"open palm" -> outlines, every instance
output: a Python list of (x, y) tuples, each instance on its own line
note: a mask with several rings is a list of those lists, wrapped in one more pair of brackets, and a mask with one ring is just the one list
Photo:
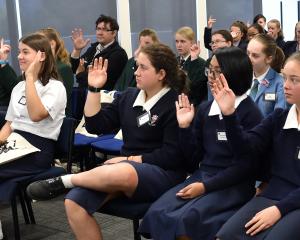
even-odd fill
[(195, 114), (195, 110), (193, 104), (190, 104), (188, 97), (184, 94), (182, 94), (178, 96), (178, 101), (176, 101), (176, 114), (178, 123), (180, 128), (185, 128), (189, 127), (193, 119)]
[(89, 66), (88, 73), (88, 84), (93, 87), (100, 88), (102, 88), (106, 82), (107, 80), (107, 72), (108, 62), (106, 58), (103, 62), (103, 59), (102, 58), (96, 59), (95, 58), (93, 65)]
[(229, 87), (227, 81), (224, 76), (225, 75), (221, 74), (219, 79), (216, 79), (213, 84), (212, 91), (214, 98), (218, 104), (221, 111), (224, 115), (229, 115), (233, 113), (235, 109), (234, 107), (235, 101), (236, 98), (234, 93)]
[(72, 39), (74, 47), (77, 50), (82, 50), (83, 48), (87, 46), (87, 45), (90, 41), (90, 39), (84, 39), (83, 34), (83, 33), (82, 29), (77, 29), (75, 28), (72, 32)]

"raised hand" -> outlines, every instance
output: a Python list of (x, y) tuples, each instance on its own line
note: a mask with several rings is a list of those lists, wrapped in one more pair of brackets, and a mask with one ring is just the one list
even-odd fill
[(210, 16), (208, 20), (207, 27), (208, 28), (212, 28), (214, 23), (216, 22), (216, 19), (212, 18), (212, 16)]
[(198, 41), (198, 42), (192, 45), (190, 49), (191, 61), (192, 61), (198, 58), (199, 55), (201, 51), (200, 46), (200, 41)]
[(253, 236), (262, 231), (272, 226), (281, 218), (281, 214), (279, 210), (276, 206), (271, 206), (257, 213), (250, 221), (246, 223), (245, 228), (248, 228), (248, 230), (246, 230), (246, 234)]
[(215, 79), (216, 80), (212, 83), (212, 87), (211, 90), (214, 98), (218, 104), (221, 110), (221, 111), (224, 115), (228, 115), (232, 114), (235, 110), (235, 105), (234, 107), (236, 97), (232, 90), (229, 87), (224, 75), (220, 73), (220, 77)]
[(77, 69), (76, 71), (76, 75), (81, 72), (84, 72), (85, 71), (84, 60), (85, 59), (81, 58)]
[(11, 49), (10, 45), (6, 44), (4, 44), (4, 40), (5, 39), (1, 38), (0, 43), (0, 60), (3, 60), (4, 61), (8, 59), (8, 55), (9, 55)]
[(93, 87), (98, 88), (102, 88), (106, 82), (107, 80), (107, 73), (108, 61), (106, 58), (103, 62), (103, 60), (101, 56), (98, 60), (97, 57), (94, 61), (93, 65), (90, 65), (88, 69), (88, 84)]
[(82, 29), (79, 29), (75, 28), (72, 32), (72, 37), (71, 37), (73, 42), (74, 48), (75, 50), (80, 51), (85, 47), (87, 46), (87, 45), (90, 41), (90, 39), (84, 39), (83, 34), (83, 33)]
[(42, 63), (45, 59), (45, 53), (40, 51), (38, 51), (34, 59), (25, 71), (26, 81), (29, 80), (35, 81), (38, 80), (38, 75), (41, 69)]
[(176, 110), (177, 120), (180, 128), (185, 128), (189, 127), (193, 119), (195, 114), (195, 110), (193, 104), (190, 104), (188, 97), (184, 94), (182, 94), (178, 96), (178, 102), (177, 100), (175, 104), (176, 106)]
[(190, 184), (184, 188), (179, 191), (179, 192), (175, 195), (184, 199), (189, 199), (197, 197), (205, 193), (205, 188), (203, 183), (199, 182), (195, 182), (195, 183)]

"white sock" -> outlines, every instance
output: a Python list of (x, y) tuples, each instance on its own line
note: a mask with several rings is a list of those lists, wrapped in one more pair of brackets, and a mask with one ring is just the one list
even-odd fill
[(61, 176), (62, 181), (66, 189), (67, 188), (73, 188), (74, 186), (71, 180), (71, 177), (75, 174), (69, 174)]
[(3, 238), (3, 235), (1, 222), (0, 220), (0, 240), (4, 239)]

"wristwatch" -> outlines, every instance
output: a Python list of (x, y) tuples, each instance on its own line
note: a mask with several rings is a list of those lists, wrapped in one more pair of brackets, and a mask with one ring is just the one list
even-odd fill
[(99, 93), (101, 89), (102, 88), (96, 88), (92, 86), (88, 85), (88, 91), (95, 93)]

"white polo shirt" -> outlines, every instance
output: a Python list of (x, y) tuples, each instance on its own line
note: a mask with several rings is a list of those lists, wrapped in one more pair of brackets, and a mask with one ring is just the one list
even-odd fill
[(65, 87), (61, 81), (54, 80), (50, 79), (47, 85), (43, 86), (39, 80), (35, 82), (35, 86), (38, 94), (46, 110), (48, 111), (49, 115), (48, 117), (38, 122), (33, 122), (30, 118), (28, 112), (26, 103), (25, 90), (25, 81), (19, 82), (14, 88), (12, 92), (10, 101), (6, 116), (6, 120), (12, 122), (11, 125), (12, 130), (19, 130), (31, 133), (36, 135), (42, 137), (50, 139), (57, 140), (63, 120), (65, 116), (65, 112), (66, 104), (67, 100)]

